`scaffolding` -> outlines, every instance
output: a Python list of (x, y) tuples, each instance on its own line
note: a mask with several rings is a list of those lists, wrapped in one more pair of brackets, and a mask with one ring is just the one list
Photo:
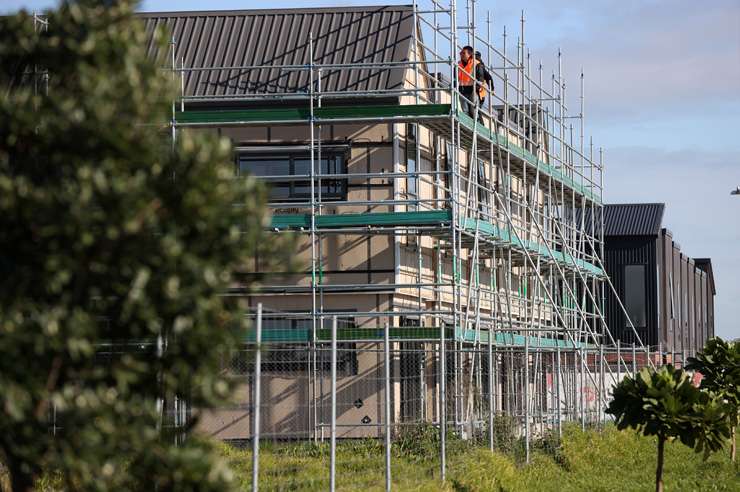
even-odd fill
[[(296, 234), (308, 265), (305, 275), (282, 273), (253, 293), (235, 287), (228, 295), (245, 296), (266, 309), (245, 337), (245, 348), (226, 365), (250, 381), (245, 408), (262, 407), (262, 424), (223, 438), (286, 438), (387, 437), (424, 421), (438, 427), (441, 437), (441, 473), (444, 478), (446, 432), (472, 439), (482, 436), (494, 448), (494, 419), (502, 413), (515, 419), (528, 451), (532, 438), (561, 430), (565, 421), (601, 426), (613, 382), (657, 360), (632, 327), (637, 343), (625, 346), (613, 337), (603, 316), (605, 291), (614, 290), (603, 265), (603, 155), (585, 135), (585, 80), (581, 72), (576, 112), (568, 107), (562, 53), (557, 54), (557, 70), (546, 79), (542, 63), (533, 64), (526, 40), (523, 12), (514, 44), (505, 28), (500, 42), (491, 40), (492, 20), (487, 12), (484, 37), (476, 24), (476, 2), (432, 1), (412, 5), (413, 38), (408, 58), (400, 62), (336, 64), (314, 62), (314, 32), (309, 40), (309, 64), (189, 67), (176, 54), (177, 39), (171, 41), (172, 76), (180, 79), (181, 97), (172, 103), (172, 139), (184, 128), (230, 129), (226, 135), (262, 127), (281, 128), (305, 136), (298, 144), (309, 155), (300, 172), (261, 175), (261, 179), (300, 190), (300, 199), (272, 200), (271, 234)], [(261, 69), (281, 75), (308, 74), (307, 90), (200, 94), (193, 80), (240, 80)], [(482, 53), (494, 82), (483, 105), (468, 102), (461, 93), (456, 55), (465, 44)], [(322, 90), (322, 85), (339, 71), (359, 71), (371, 77), (402, 73), (403, 87), (390, 90)], [(374, 151), (388, 156), (365, 166), (330, 166), (330, 157), (361, 140), (367, 156)], [(354, 249), (358, 243), (367, 249), (361, 268), (329, 267), (341, 248)], [(263, 401), (254, 401), (252, 352), (258, 339), (265, 353), (260, 361)], [(300, 404), (285, 400), (277, 413), (269, 384), (290, 385), (301, 395)], [(378, 408), (357, 422), (345, 415), (368, 406), (371, 399)], [(301, 424), (286, 424), (290, 405), (301, 405)], [(332, 133), (363, 134), (340, 145)], [(254, 152), (247, 138), (239, 139), (237, 151)], [(384, 268), (371, 267), (369, 257)]]

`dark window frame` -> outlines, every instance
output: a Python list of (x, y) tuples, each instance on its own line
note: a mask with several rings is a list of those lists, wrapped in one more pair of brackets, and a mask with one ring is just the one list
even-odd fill
[(406, 172), (408, 173), (407, 180), (406, 193), (409, 197), (418, 198), (419, 194), (419, 162), (417, 162), (417, 149), (418, 143), (417, 132), (417, 128), (414, 123), (408, 123), (406, 129), (405, 145), (406, 149), (405, 156)]
[[(647, 313), (648, 296), (647, 287), (647, 275), (648, 265), (644, 263), (623, 264), (624, 286), (624, 301), (625, 309), (632, 323), (636, 329), (646, 329), (648, 324)], [(638, 273), (633, 278), (629, 272), (631, 268), (641, 268), (641, 282), (637, 285), (630, 280), (639, 281)], [(630, 287), (641, 286), (642, 297)], [(625, 321), (626, 328), (629, 328), (629, 323)]]
[[(269, 202), (303, 202), (310, 199), (311, 195), (310, 190), (311, 182), (310, 177), (310, 150), (278, 149), (272, 150), (263, 150), (237, 151), (235, 158), (235, 173), (237, 177), (252, 175), (270, 184), (268, 195)], [(317, 178), (315, 192), (316, 198), (321, 190), (321, 201), (342, 201), (347, 199), (348, 187), (348, 178), (322, 178), (320, 190)], [(321, 160), (318, 164), (320, 174), (348, 174), (347, 170), (348, 152), (344, 150), (322, 150)], [(287, 174), (279, 172), (259, 175), (252, 172), (244, 164), (249, 163), (268, 162), (271, 161), (282, 162), (284, 167), (287, 162)], [(305, 166), (309, 171), (305, 174), (296, 172), (297, 166)], [(286, 176), (283, 178), (271, 178), (265, 179), (260, 176)], [(281, 193), (277, 190), (288, 190)], [(315, 156), (315, 163), (319, 160)]]

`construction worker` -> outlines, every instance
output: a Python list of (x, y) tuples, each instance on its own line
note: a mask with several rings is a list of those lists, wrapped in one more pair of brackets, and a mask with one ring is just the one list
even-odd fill
[[(494, 90), (492, 77), (490, 73), (487, 69), (484, 62), (482, 60), (481, 54), (478, 50), (475, 53), (475, 59), (483, 73), (483, 78), (488, 90), (492, 92)], [(486, 87), (483, 87), (483, 94), (484, 95), (480, 96), (480, 104), (482, 108), (485, 99), (485, 93)]]
[[(465, 100), (461, 101), (468, 115), (475, 119), (476, 106), (480, 101), (485, 99), (486, 94), (485, 83), (485, 67), (475, 58), (472, 46), (464, 46), (460, 52), (460, 59), (458, 63), (458, 79), (459, 89)], [(478, 113), (478, 121), (483, 122), (482, 117)]]

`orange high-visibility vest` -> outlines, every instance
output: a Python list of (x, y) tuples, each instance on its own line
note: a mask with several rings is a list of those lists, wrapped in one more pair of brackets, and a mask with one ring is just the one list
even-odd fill
[[(461, 61), (458, 62), (458, 80), (460, 86), (470, 86), (474, 85), (474, 67), (480, 63), (474, 57), (470, 57), (466, 65)], [(486, 88), (481, 81), (478, 87), (478, 94), (480, 98), (484, 98), (487, 94)]]

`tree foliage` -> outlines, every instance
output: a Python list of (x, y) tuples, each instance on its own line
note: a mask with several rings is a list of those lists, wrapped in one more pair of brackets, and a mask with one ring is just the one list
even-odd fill
[[(258, 256), (268, 271), (271, 258), (284, 263), (286, 244), (264, 234), (266, 192), (253, 178), (234, 179), (230, 142), (210, 136), (181, 133), (173, 147), (167, 127), (174, 91), (162, 61), (147, 55), (148, 38), (142, 24), (133, 17), (133, 2), (68, 1), (48, 14), (48, 29), (36, 29), (28, 12), (0, 18), (0, 326), (0, 460), (9, 470), (14, 490), (29, 490), (43, 471), (58, 470), (65, 489), (114, 490), (229, 489), (231, 473), (195, 438), (178, 447), (157, 406), (158, 399), (181, 395), (197, 409), (221, 403), (230, 396), (230, 384), (220, 372), (222, 355), (234, 347), (243, 324), (243, 302), (220, 295), (231, 285), (249, 288), (255, 277), (238, 277), (235, 272)], [(165, 33), (155, 33), (155, 40), (166, 53)]]
[(677, 439), (687, 446), (699, 452), (704, 452), (705, 456), (722, 448), (730, 434), (726, 403), (715, 394), (701, 391), (693, 385), (690, 375), (684, 370), (675, 368), (669, 364), (658, 369), (644, 368), (633, 377), (626, 376), (613, 390), (613, 399), (606, 411), (614, 416), (618, 429), (633, 428), (647, 436), (658, 436), (658, 461), (656, 473), (656, 490), (662, 490), (662, 475), (664, 442), (669, 439)]
[(732, 430), (732, 447), (731, 451), (732, 459), (735, 460), (736, 449), (735, 438), (735, 429), (740, 423), (740, 344), (725, 341), (720, 338), (713, 338), (708, 340), (703, 350), (694, 357), (688, 359), (687, 368), (698, 372), (702, 375), (700, 388), (718, 395), (728, 404), (728, 413)]

